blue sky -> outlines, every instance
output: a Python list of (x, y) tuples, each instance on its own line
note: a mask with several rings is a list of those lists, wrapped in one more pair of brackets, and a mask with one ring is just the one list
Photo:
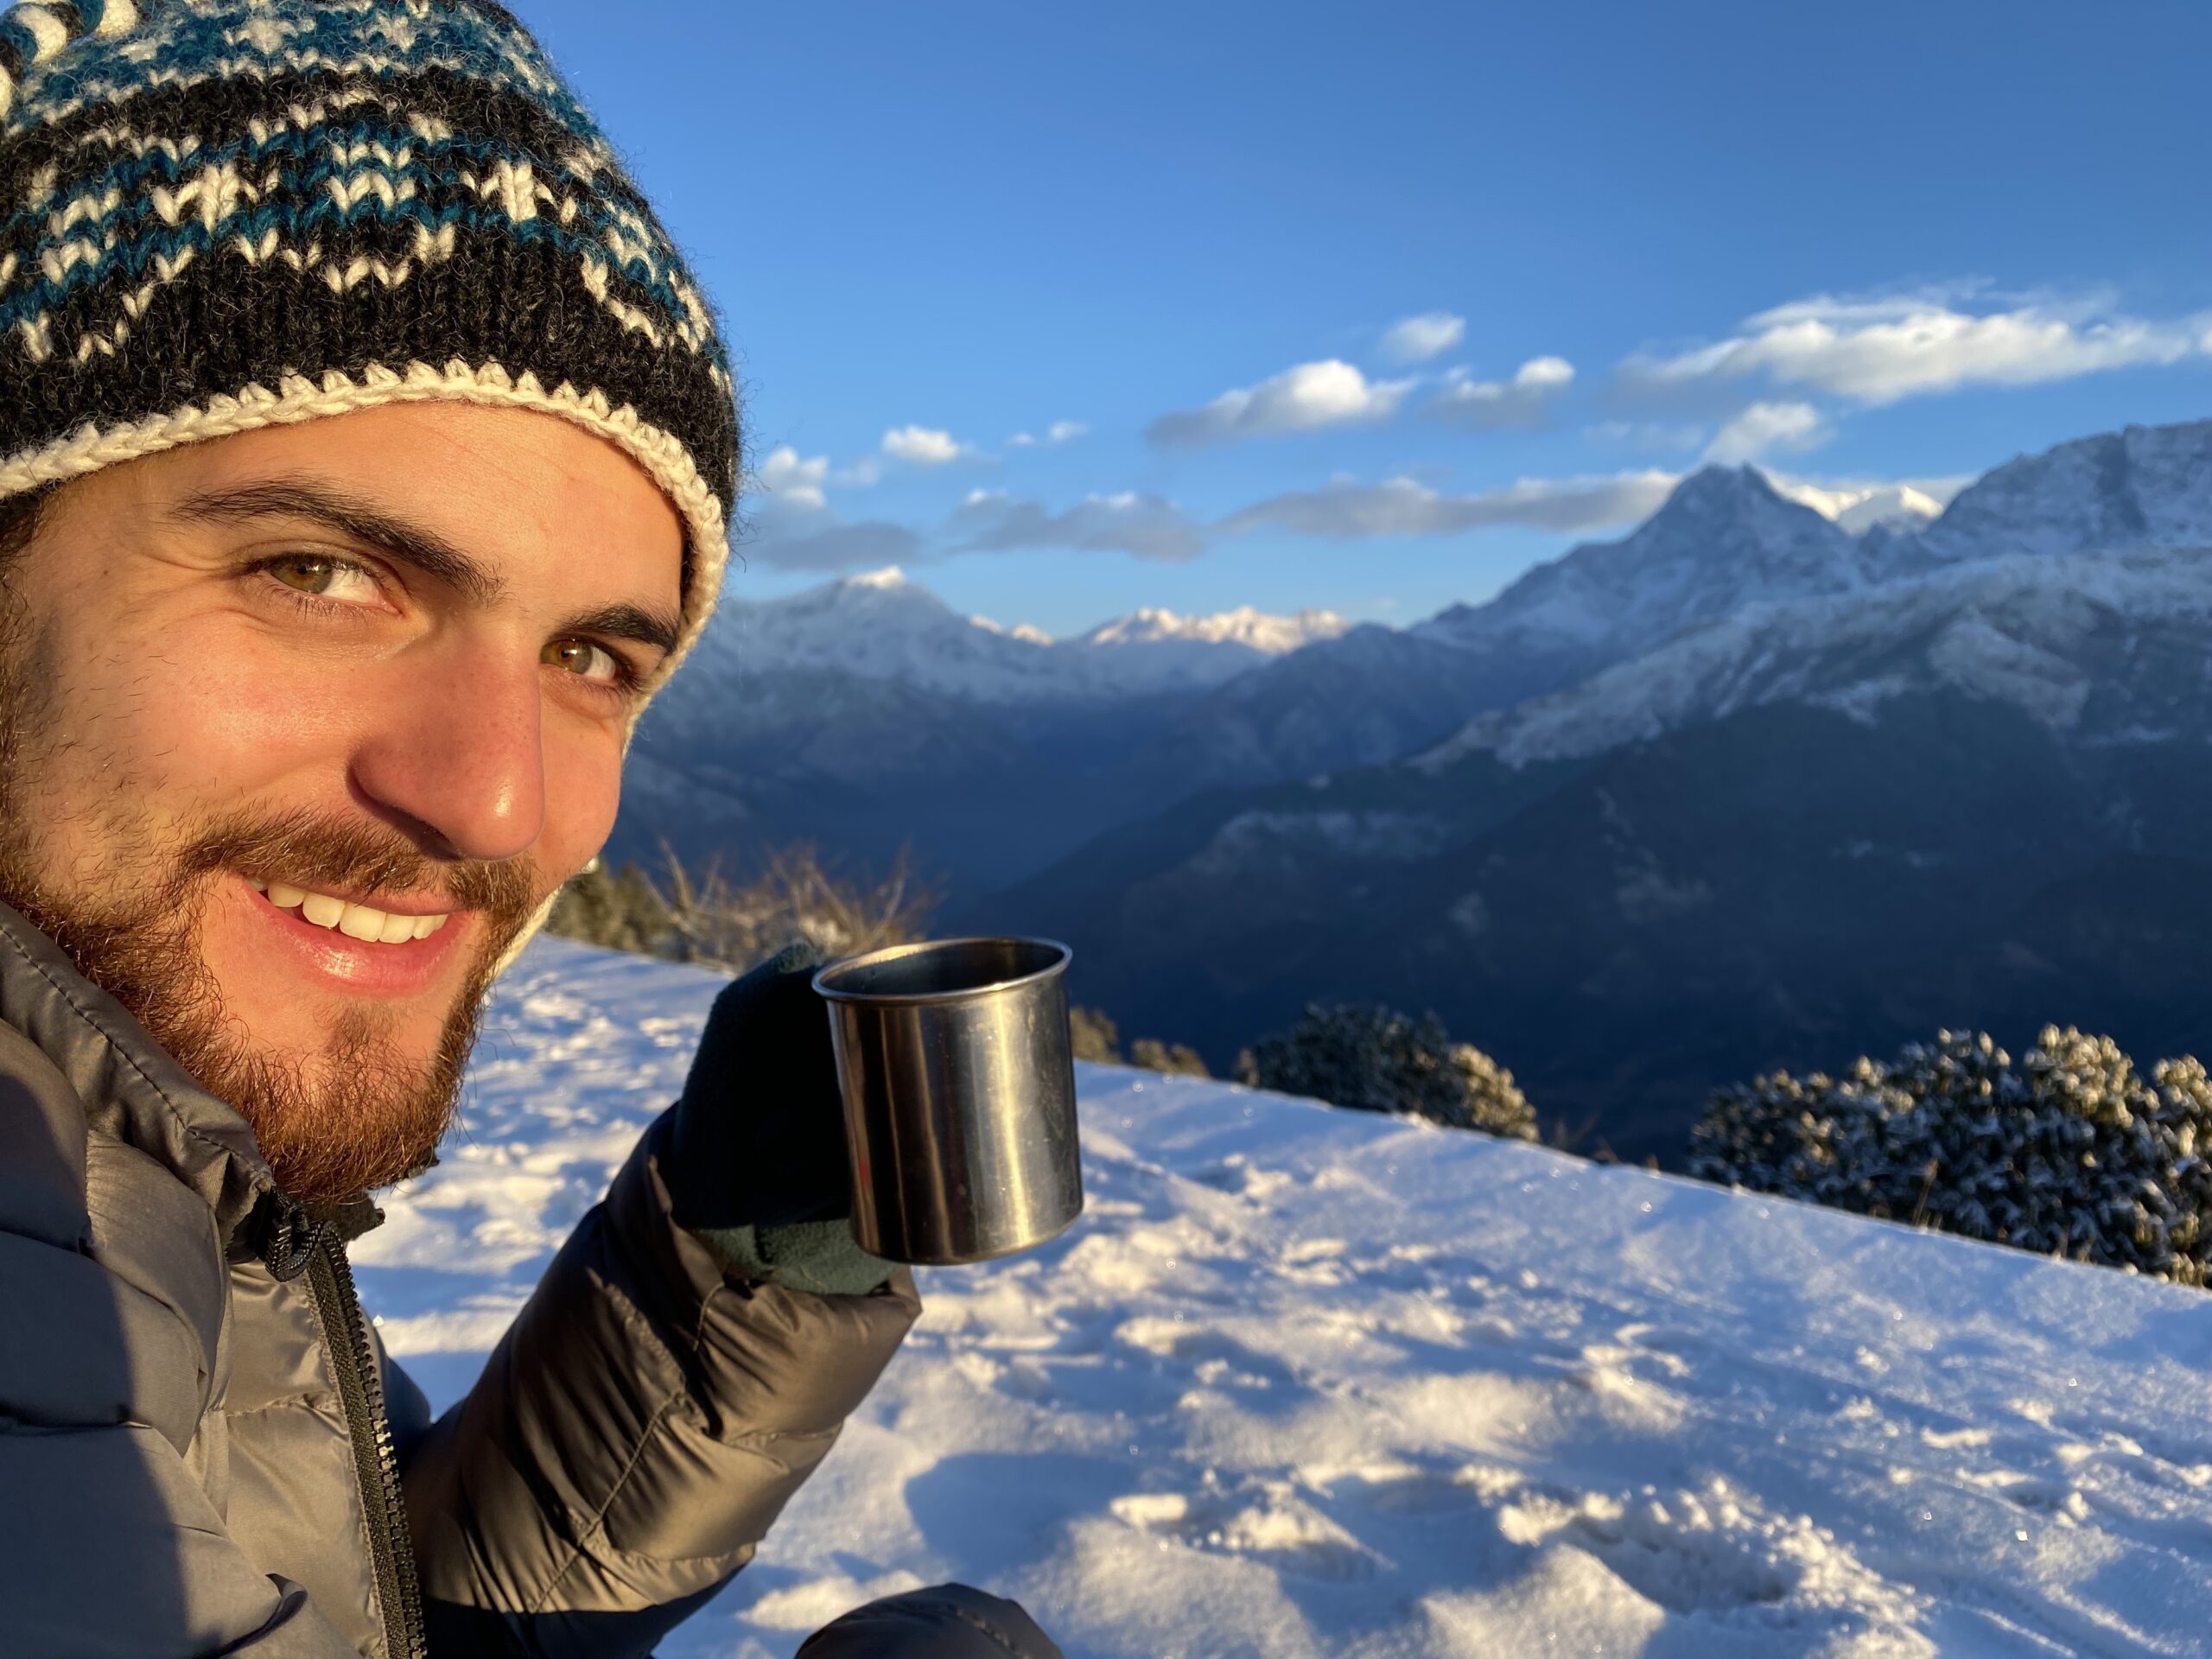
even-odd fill
[(795, 7), (682, 0), (645, 8), (518, 0), (651, 191), (728, 324), (760, 483), (728, 592), (760, 599), (895, 560), (961, 609), (1066, 633), (1143, 604), (1188, 611), (1313, 606), (1402, 623), (1491, 592), (1534, 561), (1628, 528), (1674, 474), (1724, 457), (1824, 484), (1953, 479), (2082, 433), (2212, 414), (2212, 187), (2205, 184), (2202, 65), (2212, 59), (2212, 9), (2196, 4), (1573, 5), (858, 3)]

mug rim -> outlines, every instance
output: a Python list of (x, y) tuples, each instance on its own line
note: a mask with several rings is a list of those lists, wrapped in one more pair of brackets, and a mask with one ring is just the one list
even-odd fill
[[(878, 1006), (914, 1006), (955, 1002), (997, 995), (1041, 982), (1065, 972), (1074, 955), (1071, 947), (1058, 940), (1037, 936), (982, 935), (908, 942), (853, 956), (822, 967), (810, 978), (811, 988), (827, 1001)], [(833, 976), (924, 953), (954, 947), (1005, 944), (1046, 946), (1058, 953), (1057, 960), (1029, 972), (982, 984), (944, 990), (865, 994), (828, 982)]]

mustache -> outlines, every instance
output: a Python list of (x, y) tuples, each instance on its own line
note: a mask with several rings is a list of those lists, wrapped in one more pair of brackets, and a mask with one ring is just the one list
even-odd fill
[(275, 814), (238, 814), (207, 827), (182, 849), (176, 863), (177, 875), (189, 882), (226, 870), (251, 870), (303, 885), (342, 887), (372, 901), (381, 893), (417, 899), (433, 895), (449, 909), (482, 912), (495, 926), (518, 927), (531, 914), (541, 894), (537, 866), (527, 857), (493, 861), (435, 858), (400, 831), (372, 821), (305, 809)]

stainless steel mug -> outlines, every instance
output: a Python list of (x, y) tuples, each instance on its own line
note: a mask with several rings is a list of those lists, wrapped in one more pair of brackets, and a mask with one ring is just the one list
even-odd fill
[(970, 938), (892, 946), (823, 967), (811, 982), (828, 1004), (852, 1155), (856, 1240), (869, 1254), (914, 1264), (944, 1265), (988, 1261), (1038, 1245), (1066, 1230), (1083, 1209), (1073, 1069), (1065, 973), (1072, 954), (1065, 945), (1043, 938)]

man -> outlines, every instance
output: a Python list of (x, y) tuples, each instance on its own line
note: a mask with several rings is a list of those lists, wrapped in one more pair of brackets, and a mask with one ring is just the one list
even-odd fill
[[(740, 980), (718, 1001), (688, 1085), (560, 1254), (466, 1400), (435, 1424), (357, 1306), (344, 1247), (378, 1217), (365, 1195), (425, 1166), (449, 1121), (482, 992), (609, 832), (631, 728), (712, 610), (740, 468), (730, 378), (709, 309), (613, 152), (511, 15), (474, 0), (49, 0), (0, 16), (0, 1654), (15, 1655), (640, 1655), (734, 1574), (886, 1364), (918, 1311), (910, 1277), (859, 1253), (842, 1224), (842, 1146), (825, 1027), (797, 949)], [(810, 1659), (1053, 1654), (1013, 1604), (949, 1586), (856, 1611), (806, 1644)]]

